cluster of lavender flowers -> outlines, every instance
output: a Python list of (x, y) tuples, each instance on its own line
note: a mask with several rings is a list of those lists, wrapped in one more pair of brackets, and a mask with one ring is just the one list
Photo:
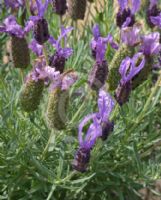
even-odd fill
[[(73, 168), (78, 171), (85, 172), (87, 168), (90, 158), (91, 151), (99, 138), (106, 140), (114, 128), (114, 122), (110, 120), (110, 115), (114, 108), (116, 102), (121, 106), (122, 106), (129, 100), (130, 94), (135, 87), (136, 83), (139, 78), (139, 86), (143, 81), (140, 77), (146, 80), (151, 72), (154, 64), (153, 59), (156, 55), (160, 60), (160, 56), (161, 46), (159, 40), (160, 40), (160, 36), (159, 32), (153, 32), (149, 34), (145, 35), (141, 34), (140, 31), (141, 27), (136, 25), (135, 14), (139, 10), (141, 1), (132, 1), (132, 6), (131, 9), (128, 0), (123, 1), (117, 0), (120, 6), (119, 10), (117, 14), (116, 21), (117, 26), (121, 29), (121, 46), (122, 43), (132, 49), (133, 55), (130, 57), (125, 54), (124, 57), (118, 56), (117, 59), (123, 59), (116, 63), (121, 63), (118, 67), (118, 72), (116, 69), (113, 76), (116, 76), (119, 72), (120, 76), (119, 82), (114, 92), (114, 96), (116, 101), (111, 97), (109, 93), (105, 92), (106, 81), (108, 81), (110, 68), (108, 70), (108, 65), (105, 54), (106, 54), (107, 45), (110, 44), (116, 51), (116, 55), (120, 48), (118, 44), (114, 42), (113, 38), (110, 34), (105, 37), (101, 37), (99, 26), (95, 25), (93, 28), (93, 38), (91, 44), (92, 55), (95, 61), (95, 63), (90, 73), (88, 82), (90, 87), (98, 93), (98, 112), (90, 114), (83, 119), (79, 125), (78, 133), (79, 147), (75, 155), (75, 158), (73, 162)], [(159, 26), (160, 20), (160, 13), (157, 17), (149, 16), (152, 23)], [(83, 139), (83, 129), (92, 119), (92, 121)], [(150, 9), (153, 3), (156, 7), (157, 1), (152, 0), (154, 1), (150, 1)]]
[[(153, 67), (153, 57), (157, 56), (160, 62), (160, 53), (161, 49), (159, 32), (153, 32), (146, 35), (141, 34), (140, 26), (137, 26), (135, 15), (139, 11), (141, 0), (132, 0), (130, 5), (128, 0), (118, 0), (119, 6), (119, 10), (116, 17), (116, 23), (120, 30), (121, 40), (120, 44), (115, 43), (112, 34), (102, 37), (98, 23), (92, 28), (93, 36), (90, 45), (94, 64), (89, 74), (88, 83), (89, 87), (96, 92), (98, 98), (97, 102), (98, 106), (97, 112), (88, 115), (79, 123), (78, 132), (79, 147), (77, 151), (72, 165), (75, 170), (82, 172), (86, 171), (90, 158), (91, 151), (99, 138), (105, 141), (114, 129), (114, 122), (109, 118), (116, 104), (123, 106), (129, 99), (131, 93), (135, 86), (140, 84), (147, 78)], [(15, 16), (12, 15), (6, 18), (0, 28), (0, 32), (6, 33), (22, 44), (22, 39), (25, 39), (28, 33), (33, 32), (33, 37), (28, 46), (37, 56), (33, 68), (27, 76), (21, 95), (21, 105), (26, 112), (31, 112), (37, 109), (44, 87), (50, 86), (50, 92), (47, 113), (49, 127), (60, 130), (67, 127), (63, 124), (58, 112), (60, 97), (63, 98), (65, 93), (77, 80), (77, 73), (73, 70), (65, 71), (65, 64), (67, 60), (73, 53), (73, 49), (67, 46), (67, 35), (74, 29), (71, 27), (67, 28), (61, 27), (61, 32), (57, 39), (51, 36), (48, 27), (48, 23), (45, 17), (45, 12), (50, 4), (52, 4), (55, 12), (60, 15), (64, 15), (67, 8), (65, 0), (60, 1), (54, 0), (50, 0), (42, 1), (40, 0), (30, 1), (31, 14), (33, 13), (26, 22), (24, 27), (18, 24)], [(118, 83), (114, 88), (113, 93), (114, 98), (106, 91), (108, 87), (107, 81), (110, 79), (110, 74), (111, 70), (107, 62), (106, 53), (109, 44), (120, 56), (113, 58), (119, 60), (119, 62), (112, 62), (117, 65), (112, 76), (119, 74)], [(161, 14), (157, 6), (157, 0), (150, 0), (147, 14), (149, 25), (161, 27)], [(5, 4), (13, 10), (17, 9), (25, 5), (25, 1), (12, 1), (6, 0)], [(45, 43), (49, 43), (55, 50), (52, 55), (44, 55)], [(122, 44), (131, 49), (132, 55), (122, 54)], [(83, 129), (90, 121), (91, 123), (84, 137), (83, 136)], [(21, 47), (18, 52), (22, 51)]]

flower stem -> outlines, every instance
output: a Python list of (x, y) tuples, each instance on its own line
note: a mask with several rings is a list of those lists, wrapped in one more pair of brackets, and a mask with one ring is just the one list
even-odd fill
[(22, 83), (23, 85), (24, 79), (24, 73), (23, 69), (20, 68), (20, 74)]
[(43, 51), (47, 65), (49, 64), (48, 54), (46, 48), (44, 44), (43, 47)]
[(27, 11), (27, 15), (30, 16), (30, 5), (28, 0), (25, 1)]
[(51, 141), (54, 135), (54, 139), (55, 141), (55, 136), (53, 128), (51, 132), (47, 143), (42, 154), (42, 160), (44, 160), (46, 154), (49, 148), (49, 146), (51, 143)]

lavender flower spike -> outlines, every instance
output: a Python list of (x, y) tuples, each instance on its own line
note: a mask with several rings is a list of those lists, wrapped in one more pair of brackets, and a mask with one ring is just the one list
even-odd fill
[[(73, 28), (71, 27), (65, 29), (64, 27), (61, 27), (61, 33), (57, 40), (55, 40), (52, 36), (49, 38), (49, 42), (55, 47), (56, 51), (54, 54), (54, 55), (51, 56), (49, 61), (49, 65), (53, 67), (57, 70), (61, 72), (59, 73), (63, 73), (65, 67), (65, 63), (68, 58), (73, 54), (73, 52), (72, 48), (65, 47), (67, 46), (67, 41), (66, 43), (67, 38), (67, 34), (73, 30)], [(65, 42), (64, 43), (64, 47), (61, 47), (61, 41), (64, 37)]]
[[(143, 53), (138, 53), (134, 55), (132, 59), (130, 57), (126, 57), (122, 62), (120, 66), (119, 73), (121, 74), (121, 78), (120, 83), (116, 90), (115, 97), (117, 101), (120, 105), (121, 106), (126, 102), (128, 101), (129, 97), (132, 87), (132, 80), (143, 68), (145, 64), (145, 59), (143, 55)], [(140, 62), (139, 59), (142, 59)], [(138, 64), (139, 61), (139, 66)]]
[(119, 10), (117, 14), (116, 21), (118, 27), (123, 28), (121, 27), (133, 26), (135, 22), (135, 13), (139, 10), (140, 6), (140, 2), (142, 1), (138, 0), (132, 0), (132, 4), (131, 9), (129, 3), (128, 4), (128, 0), (118, 0), (119, 6), (120, 6)]
[[(85, 117), (82, 121), (79, 126), (78, 138), (79, 142), (79, 148), (77, 152), (76, 153), (75, 158), (73, 164), (73, 168), (78, 171), (83, 172), (85, 172), (87, 168), (87, 165), (90, 159), (90, 152), (94, 146), (98, 138), (106, 139), (109, 133), (109, 132), (113, 130), (113, 125), (114, 124), (109, 121), (109, 116), (112, 111), (114, 106), (114, 102), (110, 95), (101, 89), (99, 92), (98, 104), (99, 112), (91, 114)], [(88, 130), (84, 139), (82, 134), (83, 128), (91, 119), (93, 121)], [(107, 128), (108, 125), (108, 130)]]
[(44, 17), (45, 12), (51, 0), (45, 0), (44, 4), (43, 2), (42, 4), (42, 0), (36, 0), (36, 3), (38, 11), (38, 15), (36, 16), (32, 16), (31, 15), (30, 20), (34, 25), (33, 24), (34, 32), (34, 37), (39, 44), (41, 45), (46, 42), (49, 38), (49, 35), (48, 24), (45, 18)]
[[(118, 49), (118, 45), (115, 43), (111, 34), (108, 34), (107, 37), (101, 37), (99, 25), (97, 24), (95, 24), (92, 30), (93, 36), (93, 38), (90, 45), (91, 46), (92, 54), (93, 57), (96, 58), (97, 49), (97, 45), (99, 41), (102, 41), (104, 44), (104, 48), (108, 43), (113, 47), (111, 48)], [(106, 52), (106, 49), (105, 50)]]
[(157, 23), (155, 19), (156, 18), (158, 20), (160, 12), (160, 10), (157, 5), (158, 4), (158, 0), (150, 0), (150, 5), (148, 9), (146, 14), (147, 16), (147, 22), (150, 27), (152, 28), (156, 25), (157, 26), (159, 25), (155, 23)]
[(114, 49), (118, 49), (118, 45), (113, 41), (113, 38), (111, 34), (107, 35), (107, 37), (101, 37), (99, 26), (97, 23), (93, 28), (92, 33), (93, 31), (93, 38), (90, 45), (91, 46), (92, 54), (92, 55), (96, 61), (90, 73), (88, 82), (89, 82), (90, 87), (95, 90), (97, 90), (101, 88), (104, 84), (107, 78), (108, 70), (107, 62), (105, 58), (105, 56), (108, 42)]
[[(31, 28), (32, 24), (27, 22), (25, 27), (24, 28), (17, 23), (16, 18), (12, 15), (11, 15), (5, 19), (3, 24), (0, 27), (0, 32), (6, 33), (10, 35), (11, 37), (11, 50), (14, 67), (19, 68), (26, 68), (30, 63), (30, 57), (28, 47), (28, 45), (25, 37), (28, 32), (30, 31), (30, 26)], [(22, 54), (19, 52), (23, 52), (23, 54)]]
[(46, 60), (45, 62), (44, 56), (40, 56), (40, 58), (39, 56), (37, 60), (36, 58), (36, 62), (33, 69), (29, 75), (27, 77), (26, 82), (29, 79), (31, 79), (36, 82), (40, 81), (41, 80), (47, 84), (51, 81), (53, 82), (57, 82), (61, 79), (60, 74), (60, 73), (53, 68), (50, 68), (52, 67), (46, 65)]

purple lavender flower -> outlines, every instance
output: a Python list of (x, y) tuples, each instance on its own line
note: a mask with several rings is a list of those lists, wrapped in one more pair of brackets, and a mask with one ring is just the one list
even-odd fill
[[(75, 158), (73, 164), (73, 168), (78, 171), (83, 172), (85, 172), (87, 168), (87, 165), (90, 159), (90, 152), (94, 146), (98, 138), (102, 137), (102, 139), (104, 139), (108, 137), (110, 131), (114, 129), (111, 127), (114, 124), (109, 121), (110, 112), (111, 113), (114, 107), (114, 102), (111, 96), (103, 90), (102, 89), (99, 91), (98, 106), (99, 111), (96, 113), (91, 114), (85, 117), (79, 125), (79, 134), (78, 132), (79, 147), (78, 151), (76, 153)], [(92, 124), (90, 125), (88, 130), (84, 139), (82, 134), (83, 128), (90, 120), (93, 120)], [(109, 126), (105, 128), (105, 124), (109, 124)]]
[[(49, 65), (53, 67), (57, 70), (61, 72), (59, 73), (63, 73), (65, 65), (66, 60), (71, 56), (73, 52), (72, 48), (65, 47), (67, 46), (67, 34), (74, 29), (71, 27), (65, 29), (64, 27), (61, 27), (61, 33), (57, 40), (56, 40), (51, 36), (49, 40), (50, 43), (55, 47), (56, 51), (54, 54), (54, 55), (51, 56), (49, 60)], [(61, 47), (61, 40), (64, 39), (64, 47), (65, 48)]]
[(140, 27), (136, 26), (132, 26), (134, 27), (126, 27), (121, 29), (121, 38), (122, 42), (126, 44), (128, 46), (134, 46), (140, 43), (141, 39), (139, 32), (140, 34)]
[(132, 7), (130, 8), (128, 1), (129, 0), (118, 0), (119, 6), (120, 6), (119, 10), (117, 14), (116, 21), (118, 27), (123, 28), (121, 27), (133, 26), (135, 22), (135, 13), (139, 10), (140, 6), (140, 0), (132, 0)]
[[(54, 77), (54, 80), (51, 76), (50, 81), (51, 81), (50, 90), (52, 91), (57, 88), (59, 87), (62, 91), (66, 91), (77, 81), (78, 77), (76, 72), (72, 70), (68, 71), (70, 72), (64, 72), (66, 73), (62, 74), (61, 75), (59, 71), (57, 71), (54, 69), (55, 71), (59, 73), (60, 75), (56, 80)], [(53, 69), (51, 66), (50, 68)]]
[(41, 45), (46, 42), (49, 38), (49, 35), (48, 24), (45, 18), (44, 19), (44, 15), (49, 3), (50, 3), (50, 0), (45, 0), (45, 3), (42, 3), (42, 0), (36, 0), (36, 3), (38, 11), (38, 15), (36, 16), (32, 16), (31, 15), (30, 20), (34, 25), (33, 24), (34, 32), (34, 37), (39, 44)]
[(4, 0), (4, 2), (7, 8), (10, 8), (14, 10), (19, 8), (25, 5), (25, 1), (23, 0)]
[(29, 32), (32, 25), (31, 23), (30, 25), (29, 21), (24, 28), (20, 26), (17, 22), (15, 17), (11, 15), (5, 19), (3, 25), (0, 26), (0, 32), (3, 32), (8, 34), (12, 36), (15, 36), (19, 38), (23, 38), (25, 37), (25, 33), (26, 34)]
[[(132, 87), (132, 80), (143, 68), (145, 64), (145, 59), (143, 55), (143, 53), (138, 53), (134, 55), (133, 58), (127, 57), (123, 60), (120, 66), (119, 72), (121, 76), (120, 84), (119, 85), (116, 90), (115, 97), (120, 106), (121, 106), (128, 101), (129, 97)], [(141, 61), (139, 60), (142, 59)]]
[(151, 16), (150, 19), (153, 24), (154, 25), (159, 27), (160, 29), (161, 27), (161, 12), (156, 16)]
[(161, 46), (159, 42), (160, 38), (160, 34), (158, 32), (154, 32), (152, 33), (151, 33), (147, 35), (142, 37), (141, 40), (141, 46), (140, 50), (145, 56), (149, 56), (153, 55), (158, 54), (161, 49)]
[(60, 78), (60, 73), (53, 68), (50, 67), (46, 65), (46, 61), (44, 57), (45, 56), (40, 56), (36, 61), (34, 65), (34, 67), (30, 74), (27, 77), (26, 82), (29, 79), (31, 79), (35, 81), (36, 82), (40, 81), (38, 80), (43, 80), (47, 85), (51, 79), (54, 83), (54, 81), (58, 81)]
[(155, 25), (158, 26), (156, 19), (158, 20), (160, 12), (160, 11), (157, 5), (158, 4), (158, 0), (150, 0), (150, 5), (147, 11), (147, 22), (152, 29)]
[(90, 45), (91, 46), (92, 54), (93, 57), (96, 58), (97, 49), (97, 45), (99, 41), (100, 41), (104, 42), (105, 46), (104, 44), (104, 50), (102, 51), (106, 51), (106, 45), (109, 43), (112, 47), (113, 48), (117, 50), (118, 49), (118, 45), (115, 43), (111, 34), (107, 34), (109, 35), (106, 37), (101, 37), (99, 25), (98, 24), (94, 25), (94, 26), (92, 30), (93, 34), (93, 38)]
[(108, 71), (108, 67), (107, 62), (105, 58), (106, 48), (107, 50), (107, 45), (109, 42), (114, 49), (118, 49), (118, 45), (113, 41), (113, 37), (110, 34), (106, 37), (101, 37), (100, 34), (99, 25), (96, 24), (93, 28), (93, 38), (90, 45), (91, 47), (93, 57), (97, 60), (96, 61), (89, 75), (88, 83), (92, 89), (97, 90), (101, 88), (104, 84), (107, 78)]
[(28, 46), (38, 57), (43, 55), (43, 46), (37, 43), (37, 41), (33, 39), (29, 45)]

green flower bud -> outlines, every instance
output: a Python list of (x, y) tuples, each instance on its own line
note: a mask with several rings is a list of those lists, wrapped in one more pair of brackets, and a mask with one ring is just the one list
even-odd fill
[(50, 92), (49, 97), (47, 111), (47, 120), (48, 126), (52, 129), (56, 129), (61, 130), (65, 128), (66, 120), (67, 120), (66, 117), (68, 103), (69, 97), (69, 92), (64, 90), (61, 90), (58, 86), (57, 88)]
[(12, 57), (13, 63), (15, 68), (21, 68), (23, 69), (28, 67), (30, 63), (30, 56), (27, 42), (25, 38), (20, 38), (13, 36), (11, 38), (11, 47)]
[(36, 83), (36, 81), (29, 78), (23, 87), (21, 92), (20, 95), (20, 104), (23, 110), (27, 112), (31, 112), (35, 111), (38, 107), (40, 103), (40, 99), (41, 101), (44, 85), (44, 81), (42, 80), (38, 80)]

